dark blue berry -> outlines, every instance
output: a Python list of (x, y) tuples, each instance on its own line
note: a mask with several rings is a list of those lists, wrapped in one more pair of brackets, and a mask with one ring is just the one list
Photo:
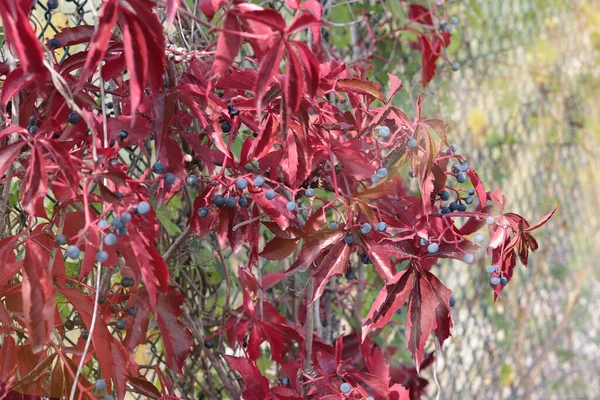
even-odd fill
[(124, 226), (124, 224), (121, 218), (119, 217), (115, 217), (111, 222), (111, 223), (114, 228), (118, 228), (122, 226)]
[(115, 324), (115, 327), (120, 330), (122, 330), (126, 329), (126, 322), (123, 320), (117, 320)]
[(68, 120), (69, 123), (74, 124), (78, 123), (79, 119), (79, 115), (75, 112), (71, 112), (68, 116), (67, 120)]
[(58, 8), (58, 0), (48, 0), (47, 4), (47, 8), (50, 10), (52, 10)]
[(440, 191), (439, 195), (442, 200), (445, 201), (449, 200), (450, 196), (450, 193), (447, 191), (445, 190), (441, 192)]
[(255, 177), (254, 181), (253, 181), (255, 186), (259, 187), (265, 184), (265, 178), (262, 176), (260, 175)]
[(198, 178), (194, 175), (189, 175), (186, 179), (187, 186), (188, 185), (193, 186), (197, 184), (198, 182)]
[(247, 187), (248, 183), (248, 182), (245, 178), (241, 178), (236, 181), (236, 187), (241, 190), (245, 189)]
[(235, 208), (237, 202), (235, 197), (230, 196), (225, 199), (225, 206), (229, 208)]
[(439, 249), (439, 245), (436, 243), (430, 243), (427, 248), (428, 252), (434, 254), (432, 253), (437, 253)]
[(55, 48), (60, 47), (60, 42), (57, 38), (53, 38), (49, 40), (49, 45), (51, 48)]
[(104, 244), (108, 246), (114, 246), (117, 242), (117, 238), (115, 234), (111, 233), (109, 233), (104, 239)]
[(336, 223), (338, 222), (333, 221), (331, 223), (330, 221), (328, 225), (329, 229), (333, 230), (337, 229), (338, 224)]
[(123, 226), (119, 226), (121, 227), (116, 228), (117, 235), (122, 236), (126, 235), (128, 232), (128, 231), (127, 227)]
[(471, 189), (468, 189), (467, 193), (469, 194), (467, 195), (473, 196), (475, 194), (475, 190), (473, 188), (469, 188)]
[(508, 279), (505, 277), (501, 277), (500, 282), (502, 285), (506, 285), (508, 283)]
[(313, 188), (308, 188), (307, 190), (306, 188), (305, 195), (308, 197), (313, 197), (315, 194), (315, 192)]
[(297, 205), (294, 201), (291, 201), (287, 203), (286, 208), (290, 211), (294, 211), (296, 209)]
[(120, 219), (121, 218), (122, 223), (126, 224), (130, 222), (131, 222), (132, 217), (130, 213), (129, 212), (125, 212), (121, 215)]
[(56, 243), (61, 246), (66, 244), (67, 242), (67, 237), (63, 234), (58, 234), (56, 237)]
[(274, 190), (267, 190), (269, 191), (265, 192), (265, 196), (267, 200), (273, 200), (275, 198), (276, 194)]
[(221, 128), (224, 133), (227, 133), (231, 131), (231, 124), (229, 122), (225, 121), (221, 123)]
[(108, 253), (105, 251), (98, 251), (96, 255), (96, 261), (99, 263), (103, 263), (107, 261), (108, 259)]
[(159, 174), (163, 174), (165, 170), (165, 167), (162, 162), (158, 161), (154, 163), (152, 168), (154, 173)]
[(449, 205), (449, 210), (453, 212), (458, 210), (459, 204), (456, 202), (451, 202)]
[(210, 349), (214, 348), (214, 341), (211, 339), (206, 339), (204, 342), (204, 347), (208, 349)]
[(498, 277), (494, 276), (490, 278), (490, 283), (493, 285), (498, 285), (501, 281), (502, 280)]
[(33, 135), (37, 134), (37, 133), (39, 129), (38, 127), (34, 125), (31, 125), (27, 127), (27, 130)]
[(465, 204), (462, 204), (458, 205), (457, 211), (462, 212), (466, 211), (467, 209), (466, 205)]
[(459, 70), (460, 69), (460, 65), (458, 63), (454, 63), (453, 65), (452, 63), (452, 70), (455, 72)]
[(281, 379), (281, 384), (285, 386), (289, 385), (290, 384), (290, 380), (287, 376), (283, 376)]
[(347, 244), (352, 244), (354, 241), (354, 237), (351, 235), (349, 235), (344, 237), (344, 242)]
[(449, 302), (450, 307), (454, 307), (454, 306), (456, 302), (455, 298), (454, 297), (450, 297)]
[(71, 259), (75, 260), (79, 258), (80, 253), (80, 249), (77, 246), (73, 245), (69, 245), (66, 251), (67, 256)]
[(206, 217), (209, 213), (209, 212), (208, 208), (204, 207), (200, 207), (198, 210), (198, 216), (202, 218)]
[(249, 203), (249, 201), (247, 197), (246, 197), (243, 196), (238, 199), (238, 205), (241, 207), (247, 207)]
[(371, 224), (367, 223), (363, 223), (360, 229), (362, 234), (366, 235), (372, 231), (372, 227)]
[(141, 201), (143, 202), (138, 203), (137, 208), (137, 212), (141, 215), (143, 215), (149, 213), (151, 209), (151, 207), (149, 203), (145, 201)]
[(473, 198), (469, 196), (464, 199), (466, 204), (470, 204), (469, 205), (473, 203)]
[(452, 212), (451, 208), (445, 207), (441, 209), (441, 214), (448, 214)]
[(364, 264), (370, 264), (372, 263), (371, 260), (367, 254), (362, 254), (361, 257), (361, 262)]
[(220, 195), (216, 195), (213, 199), (214, 204), (219, 208), (225, 205), (225, 198), (224, 196), (219, 194)]
[(176, 177), (173, 173), (169, 172), (164, 175), (164, 181), (166, 185), (172, 185), (175, 183)]
[(355, 274), (353, 270), (349, 270), (345, 275), (345, 278), (348, 280), (354, 280), (355, 278)]
[(420, 238), (420, 246), (426, 246), (428, 244), (428, 240), (424, 238)]
[(387, 223), (383, 221), (380, 221), (376, 226), (376, 230), (380, 232), (383, 232), (387, 230)]
[(137, 314), (137, 310), (135, 306), (131, 306), (127, 308), (127, 314), (131, 316), (135, 316)]
[(107, 386), (105, 381), (104, 379), (100, 379), (96, 381), (95, 386), (97, 390), (105, 390)]
[(118, 133), (118, 138), (122, 140), (127, 138), (128, 136), (128, 131), (121, 129)]

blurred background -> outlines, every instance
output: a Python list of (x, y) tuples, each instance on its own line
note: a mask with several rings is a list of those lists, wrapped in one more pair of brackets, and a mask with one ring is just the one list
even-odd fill
[[(600, 219), (599, 215), (600, 177), (600, 0), (490, 0), (420, 1), (424, 7), (435, 7), (452, 33), (452, 43), (439, 61), (436, 75), (425, 91), (420, 82), (421, 55), (411, 44), (416, 35), (397, 28), (408, 22), (406, 3), (399, 0), (380, 1), (324, 0), (325, 19), (331, 23), (322, 34), (331, 54), (359, 64), (364, 58), (375, 60), (371, 77), (386, 87), (388, 72), (403, 78), (405, 89), (395, 101), (411, 116), (416, 96), (423, 94), (426, 115), (443, 119), (452, 126), (448, 136), (479, 173), (489, 190), (499, 186), (508, 199), (507, 209), (535, 221), (559, 204), (559, 211), (538, 234), (539, 250), (531, 256), (529, 268), (518, 265), (502, 297), (494, 304), (485, 270), (486, 256), (480, 253), (477, 264), (444, 263), (437, 272), (444, 283), (455, 292), (453, 337), (446, 342), (435, 366), (422, 372), (429, 380), (428, 397), (438, 399), (598, 399), (600, 395), (600, 295)], [(61, 0), (58, 11), (49, 13), (41, 1), (34, 13), (39, 35), (50, 39), (60, 27), (93, 22), (88, 2)], [(145, 365), (160, 362), (160, 341), (140, 346), (136, 358)], [(405, 339), (401, 328), (389, 341), (402, 349)], [(181, 286), (193, 285), (194, 275), (181, 278)], [(283, 0), (264, 4), (279, 9), (286, 7)], [(398, 358), (411, 363), (408, 352), (399, 352)], [(185, 5), (198, 12), (197, 4), (191, 0)], [(455, 62), (461, 67), (455, 73), (450, 66)]]

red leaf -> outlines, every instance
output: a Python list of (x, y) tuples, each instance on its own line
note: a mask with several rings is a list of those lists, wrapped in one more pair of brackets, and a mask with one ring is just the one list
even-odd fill
[(283, 31), (286, 26), (285, 21), (279, 12), (271, 8), (264, 8), (258, 5), (250, 3), (239, 3), (232, 11), (246, 19), (254, 20), (277, 30), (278, 31)]
[(402, 80), (396, 76), (389, 73), (388, 72), (388, 77), (389, 85), (390, 89), (388, 98), (388, 102), (390, 102), (395, 94), (401, 90), (402, 90), (403, 86), (402, 84)]
[(560, 206), (556, 206), (552, 211), (547, 214), (538, 221), (525, 229), (525, 232), (531, 232), (539, 228), (545, 224), (554, 214), (558, 208)]
[(440, 53), (441, 45), (441, 41), (434, 39), (434, 43), (432, 44), (427, 36), (423, 35), (419, 37), (419, 39), (421, 46), (421, 51), (422, 55), (421, 59), (422, 67), (422, 85), (424, 89), (435, 75), (436, 67), (436, 62), (439, 57)]
[(0, 177), (5, 173), (10, 166), (19, 155), (21, 150), (26, 143), (27, 142), (21, 141), (8, 145), (4, 145), (0, 147)]
[(311, 234), (320, 230), (323, 226), (326, 220), (326, 211), (321, 208), (315, 211), (308, 219), (303, 228), (304, 234)]
[(19, 67), (14, 70), (8, 74), (2, 86), (0, 97), (0, 103), (5, 111), (7, 103), (10, 99), (18, 93), (22, 91), (31, 81), (31, 76), (25, 73), (21, 67)]
[(420, 5), (416, 4), (409, 4), (409, 16), (410, 20), (413, 20), (423, 24), (429, 25), (433, 25), (433, 23), (431, 15), (430, 10)]
[(482, 208), (486, 206), (487, 200), (487, 195), (484, 187), (477, 173), (473, 169), (469, 168), (466, 172), (477, 194), (479, 201), (479, 207), (477, 208)]
[(300, 61), (297, 55), (293, 50), (291, 45), (286, 44), (286, 49), (288, 66), (286, 74), (285, 87), (286, 103), (293, 113), (296, 113), (301, 103), (304, 86), (304, 77)]
[(320, 254), (324, 252), (327, 247), (341, 240), (344, 233), (341, 229), (335, 230), (326, 230), (318, 232), (307, 239), (304, 243), (296, 261), (294, 263), (286, 273), (288, 275), (297, 271), (304, 271), (309, 268), (311, 264), (315, 261)]
[(359, 152), (355, 149), (338, 147), (333, 149), (333, 152), (340, 162), (349, 176), (351, 176), (358, 180), (366, 179), (372, 176), (375, 170), (364, 152)]
[(59, 32), (53, 36), (59, 41), (60, 45), (59, 47), (66, 47), (89, 42), (94, 34), (95, 28), (93, 25), (81, 25), (74, 27), (65, 27)]
[(268, 153), (273, 147), (275, 143), (279, 124), (276, 123), (276, 119), (273, 114), (269, 113), (265, 124), (263, 125), (258, 137), (254, 140), (251, 147), (249, 151), (249, 159), (253, 158), (258, 159), (262, 157)]
[(224, 355), (231, 367), (238, 372), (242, 376), (244, 383), (244, 391), (242, 395), (245, 400), (264, 400), (268, 398), (269, 390), (269, 381), (263, 376), (261, 374), (255, 363), (249, 359), (236, 357), (228, 355)]
[(150, 382), (144, 377), (128, 377), (127, 380), (130, 385), (134, 388), (135, 392), (152, 399), (157, 399), (161, 397), (160, 391)]
[(180, 6), (181, 6), (180, 1), (181, 0), (168, 0), (166, 1), (167, 5), (167, 19), (168, 27), (171, 28), (177, 11)]
[(140, 103), (143, 91), (146, 85), (146, 74), (148, 70), (149, 55), (147, 39), (140, 25), (135, 19), (128, 15), (128, 18), (122, 18), (120, 25), (123, 35), (123, 43), (125, 50), (125, 57), (126, 63), (129, 73), (130, 106), (132, 110), (136, 110)]
[(114, 26), (116, 24), (119, 13), (119, 0), (106, 0), (103, 4), (99, 14), (99, 18), (96, 31), (91, 41), (86, 61), (79, 78), (78, 88), (81, 88), (88, 79), (95, 71), (97, 66), (104, 57), (107, 50)]
[(256, 93), (256, 103), (257, 113), (260, 114), (263, 106), (263, 98), (265, 93), (270, 86), (270, 83), (275, 72), (279, 70), (279, 64), (282, 56), (284, 45), (283, 39), (279, 39), (269, 51), (265, 55), (261, 61), (259, 68), (259, 73), (255, 91)]
[(337, 90), (344, 92), (361, 94), (371, 96), (385, 103), (385, 99), (379, 88), (378, 88), (372, 83), (364, 80), (356, 79), (339, 79), (336, 86)]
[(148, 292), (145, 287), (138, 287), (136, 295), (132, 296), (127, 305), (129, 307), (135, 307), (136, 311), (135, 316), (129, 317), (127, 319), (127, 325), (126, 336), (123, 340), (123, 344), (128, 351), (132, 351), (139, 345), (146, 342), (147, 336), (146, 336), (149, 324), (149, 308), (150, 304), (148, 294)]
[(37, 81), (38, 86), (43, 89), (43, 85), (47, 74), (47, 71), (44, 65), (44, 53), (41, 45), (29, 21), (28, 9), (23, 7), (16, 7), (17, 2), (0, 1), (0, 15), (2, 18), (3, 31), (7, 44), (11, 45), (17, 56), (24, 74)]
[(449, 299), (452, 292), (440, 283), (438, 279), (426, 270), (422, 273), (417, 271), (410, 299), (408, 310), (407, 347), (413, 355), (418, 372), (424, 353), (424, 349), (428, 338), (432, 330), (435, 330), (438, 338), (441, 344), (450, 334), (450, 330), (452, 323), (450, 316)]
[(171, 286), (166, 294), (160, 295), (158, 301), (156, 309), (156, 317), (162, 336), (162, 340), (165, 350), (166, 363), (168, 368), (182, 375), (182, 367), (187, 355), (191, 352), (192, 342), (191, 333), (178, 319), (182, 314), (181, 306), (183, 305), (184, 297), (176, 288)]
[(373, 342), (367, 338), (360, 344), (360, 350), (362, 354), (369, 372), (379, 378), (388, 386), (390, 382), (390, 368), (380, 348)]
[(46, 173), (46, 167), (42, 153), (38, 147), (34, 147), (31, 153), (31, 157), (29, 167), (25, 176), (25, 184), (23, 190), (23, 194), (22, 201), (24, 210), (31, 215), (37, 217), (46, 217), (46, 210), (44, 207), (44, 198), (48, 192), (48, 177)]
[(299, 239), (284, 239), (276, 237), (267, 243), (259, 255), (262, 257), (272, 261), (281, 260), (291, 255), (296, 248)]
[(7, 335), (3, 337), (3, 344), (0, 350), (0, 381), (6, 383), (11, 383), (12, 379), (16, 377), (14, 373), (17, 367), (16, 349), (16, 345), (14, 339), (11, 335)]
[[(91, 334), (93, 348), (97, 358), (103, 376), (112, 377), (114, 372), (114, 360), (111, 355), (112, 351), (112, 343), (114, 339), (104, 322), (97, 320), (92, 335)], [(65, 289), (60, 291), (74, 307), (77, 311), (78, 315), (82, 318), (84, 324), (89, 331), (91, 324), (94, 305), (93, 299), (89, 296), (76, 289)], [(108, 388), (110, 391), (110, 380), (107, 380)], [(69, 389), (72, 386), (68, 385)]]
[(223, 30), (228, 30), (220, 33), (218, 37), (214, 61), (212, 67), (211, 78), (218, 78), (226, 74), (227, 71), (238, 54), (242, 43), (242, 39), (240, 35), (232, 32), (240, 32), (241, 28), (237, 18), (232, 12), (227, 12), (222, 27)]
[(283, 196), (277, 193), (275, 198), (272, 200), (268, 200), (265, 196), (266, 191), (259, 191), (256, 189), (250, 192), (253, 199), (260, 208), (270, 217), (272, 221), (277, 223), (285, 231), (290, 225), (290, 221), (294, 216), (286, 207), (287, 201)]
[(205, 15), (208, 20), (211, 20), (214, 16), (217, 10), (222, 6), (225, 1), (223, 0), (200, 0), (199, 6), (201, 11)]
[(35, 353), (42, 351), (53, 328), (54, 322), (54, 302), (55, 298), (54, 287), (48, 266), (50, 254), (35, 241), (30, 239), (26, 242), (25, 257), (23, 267), (23, 280), (22, 285), (23, 309), (31, 343), (32, 351)]
[(363, 330), (362, 335), (363, 342), (370, 331), (377, 328), (381, 328), (386, 325), (393, 316), (396, 310), (402, 306), (408, 297), (414, 285), (414, 277), (413, 270), (409, 268), (402, 271), (394, 276), (381, 290), (377, 296), (369, 312), (362, 323)]
[(344, 274), (348, 267), (350, 253), (352, 247), (341, 241), (333, 246), (318, 267), (313, 276), (315, 289), (311, 303), (321, 296), (328, 282), (336, 276), (340, 276)]
[(297, 49), (304, 67), (304, 71), (306, 75), (306, 81), (307, 85), (308, 93), (312, 101), (317, 91), (319, 85), (320, 79), (320, 70), (318, 60), (308, 47), (307, 45), (303, 43), (298, 41), (293, 42)]
[(146, 242), (144, 238), (137, 230), (140, 227), (131, 227), (129, 230), (130, 245), (137, 258), (137, 263), (139, 264), (143, 278), (149, 294), (150, 302), (152, 309), (156, 309), (159, 292), (166, 293), (168, 289), (169, 272), (162, 257), (154, 245)]

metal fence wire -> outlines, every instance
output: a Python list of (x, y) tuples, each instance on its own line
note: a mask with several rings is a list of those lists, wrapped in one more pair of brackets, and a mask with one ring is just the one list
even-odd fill
[[(453, 290), (457, 303), (453, 310), (454, 336), (446, 343), (436, 366), (439, 388), (435, 385), (431, 368), (423, 372), (430, 380), (428, 396), (438, 399), (592, 399), (600, 397), (600, 318), (595, 309), (600, 292), (598, 260), (600, 219), (598, 215), (600, 192), (600, 67), (600, 5), (597, 0), (460, 0), (445, 2), (446, 12), (458, 18), (458, 24), (453, 26), (453, 40), (460, 42), (450, 57), (462, 66), (457, 73), (442, 69), (427, 90), (428, 114), (441, 117), (452, 125), (451, 136), (489, 187), (503, 187), (509, 200), (507, 208), (535, 220), (559, 203), (562, 207), (539, 234), (540, 250), (532, 255), (529, 269), (519, 266), (501, 298), (494, 305), (487, 282), (483, 253), (477, 265), (450, 264), (441, 269), (441, 279)], [(48, 10), (45, 2), (38, 2), (32, 18), (40, 38), (50, 38), (63, 27), (93, 22), (87, 1), (63, 0), (58, 12)], [(165, 367), (158, 335), (135, 354), (147, 363)], [(175, 380), (183, 396), (197, 399), (203, 376), (192, 372)], [(200, 276), (193, 271), (176, 277), (181, 288), (195, 294)], [(189, 359), (186, 371), (197, 371), (199, 360)], [(153, 370), (148, 370), (148, 379), (155, 380)], [(191, 309), (192, 316), (202, 311)]]

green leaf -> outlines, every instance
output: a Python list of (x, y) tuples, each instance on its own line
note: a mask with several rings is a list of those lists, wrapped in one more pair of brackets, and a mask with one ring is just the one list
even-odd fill
[(172, 214), (164, 205), (157, 210), (156, 214), (159, 221), (163, 226), (169, 235), (170, 236), (176, 236), (182, 233), (180, 228), (171, 220)]

